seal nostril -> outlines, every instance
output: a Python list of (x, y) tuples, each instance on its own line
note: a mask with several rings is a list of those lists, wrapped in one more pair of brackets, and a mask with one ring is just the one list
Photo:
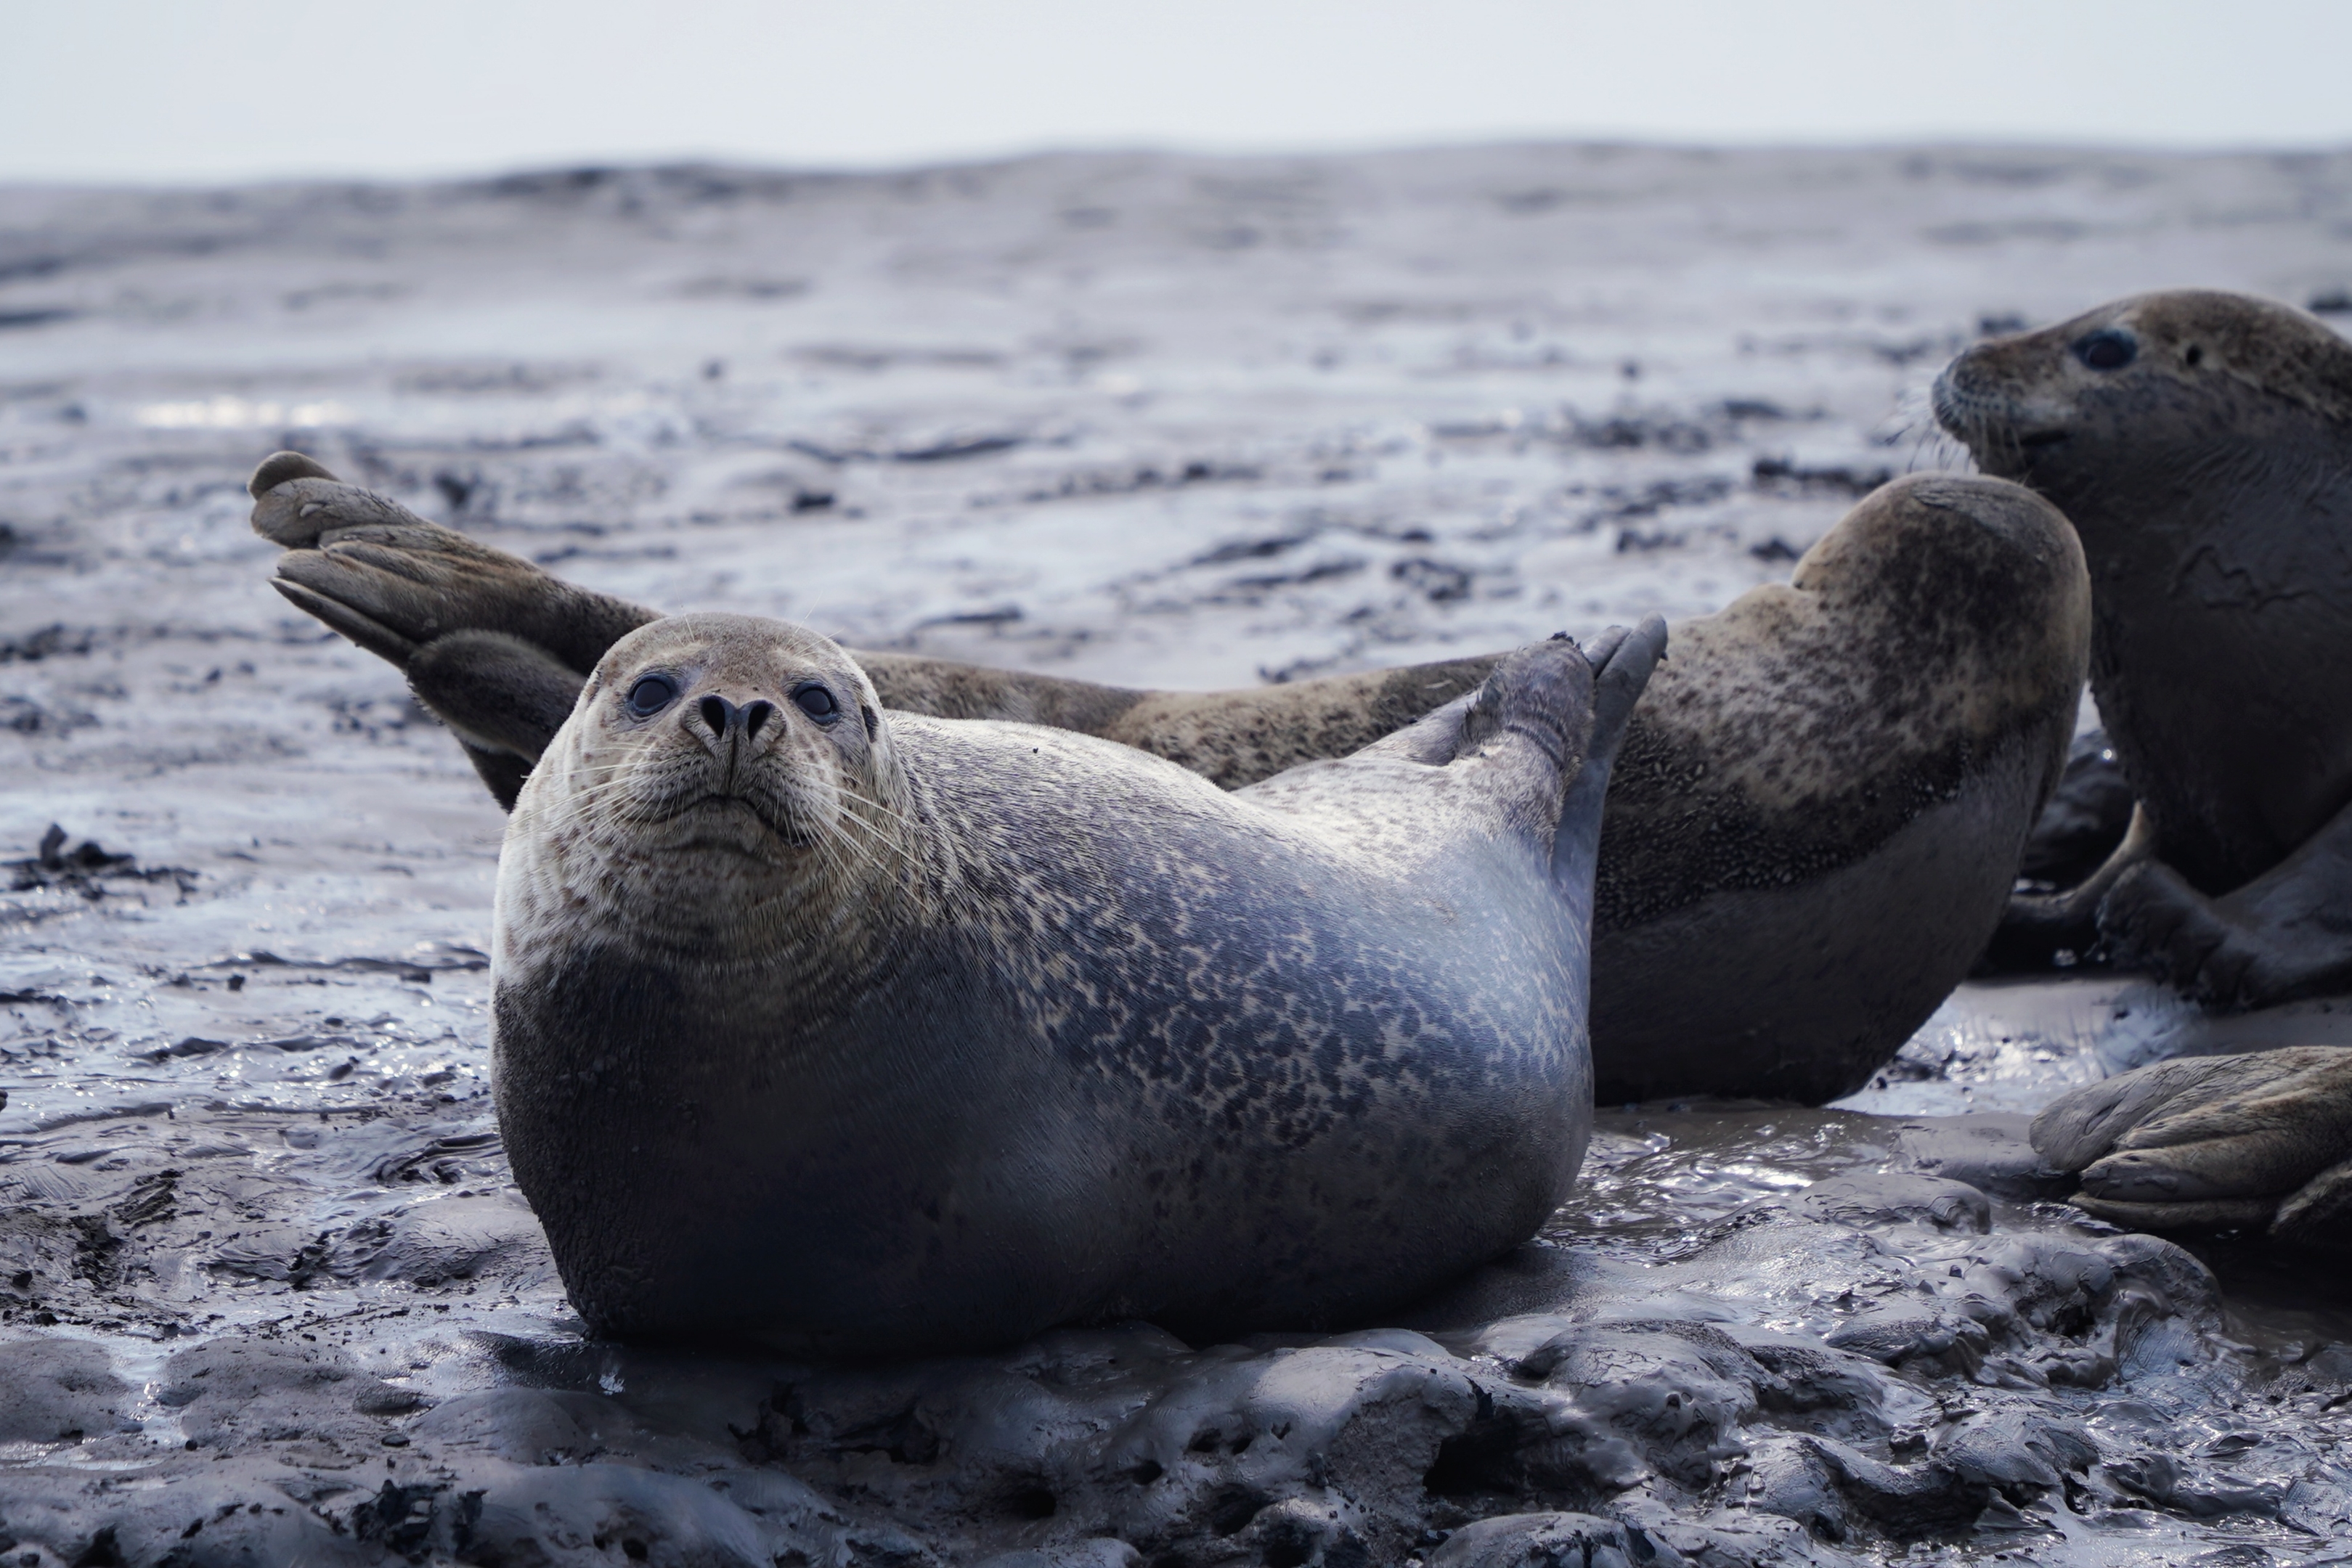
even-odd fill
[(747, 739), (755, 739), (762, 727), (776, 711), (771, 703), (761, 700), (747, 705), (744, 710)]
[(704, 723), (715, 736), (723, 736), (726, 730), (730, 706), (716, 695), (704, 697), (699, 706), (699, 712)]

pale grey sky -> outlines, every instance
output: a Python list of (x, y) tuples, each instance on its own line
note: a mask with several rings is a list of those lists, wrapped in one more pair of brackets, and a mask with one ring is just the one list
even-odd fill
[(0, 19), (0, 180), (230, 179), (291, 174), (435, 174), (581, 161), (703, 156), (803, 165), (858, 165), (980, 157), (1050, 147), (1159, 145), (1219, 150), (1296, 150), (1517, 138), (1601, 137), (1708, 141), (1993, 139), (2231, 146), (2352, 144), (2352, 0), (1193, 0), (1182, 5), (1092, 0), (8, 0)]

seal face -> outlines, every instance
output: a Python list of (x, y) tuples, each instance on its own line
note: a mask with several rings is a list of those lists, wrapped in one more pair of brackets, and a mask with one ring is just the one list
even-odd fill
[(1633, 722), (1608, 797), (1595, 894), (1592, 1032), (1596, 1075), (1604, 1103), (1698, 1092), (1821, 1102), (1861, 1087), (1961, 980), (2001, 915), (2025, 836), (2063, 769), (2084, 674), (2090, 596), (2081, 550), (2063, 516), (2027, 489), (1998, 480), (1933, 473), (1897, 480), (1867, 497), (1801, 559), (1789, 583), (1755, 589), (1716, 615), (1684, 623)]
[(1988, 472), (2025, 483), (2057, 504), (2080, 533), (2094, 580), (2091, 685), (2111, 738), (2149, 822), (2154, 853), (2204, 893), (2224, 892), (2273, 867), (2352, 800), (2352, 347), (2314, 317), (2273, 302), (2213, 291), (2174, 291), (2123, 298), (2043, 330), (1990, 340), (1958, 357), (1935, 385), (1936, 415)]
[(658, 621), (614, 643), (520, 792), (501, 858), (494, 954), (498, 1110), (519, 1182), (542, 1219), (574, 1304), (600, 1333), (770, 1334), (820, 1350), (905, 1352), (1010, 1341), (1058, 1322), (1145, 1315), (1186, 1332), (1333, 1322), (1403, 1300), (1525, 1239), (1568, 1192), (1590, 1132), (1583, 932), (1556, 892), (1561, 802), (1575, 785), (1590, 799), (1587, 831), (1564, 836), (1589, 882), (1601, 777), (1658, 637), (1612, 662), (1597, 737), (1589, 667), (1564, 640), (1512, 655), (1478, 691), (1357, 756), (1309, 765), (1235, 794), (1133, 749), (1055, 728), (885, 714), (863, 669), (834, 643), (794, 626), (738, 616), (691, 615)]

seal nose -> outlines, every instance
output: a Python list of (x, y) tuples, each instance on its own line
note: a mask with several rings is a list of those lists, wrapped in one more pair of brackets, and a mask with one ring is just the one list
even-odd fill
[(698, 705), (699, 716), (715, 739), (725, 740), (731, 732), (740, 733), (747, 742), (755, 739), (775, 713), (774, 705), (765, 700), (756, 700), (740, 706), (723, 697), (714, 695), (704, 697)]

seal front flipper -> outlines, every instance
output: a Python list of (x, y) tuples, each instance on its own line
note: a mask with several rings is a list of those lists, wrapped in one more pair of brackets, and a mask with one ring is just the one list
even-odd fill
[(2352, 990), (2352, 932), (2347, 931), (2347, 886), (2352, 886), (2352, 807), (2347, 807), (2276, 867), (2242, 886), (2216, 898), (2202, 894), (2169, 865), (2150, 861), (2116, 881), (2099, 910), (2099, 926), (2119, 963), (2148, 969), (2195, 999), (2221, 1008), (2253, 1008)]
[(2138, 1228), (2173, 1230), (2269, 1225), (2274, 1238), (2305, 1243), (2344, 1245), (2352, 1239), (2352, 1050), (2336, 1047), (2293, 1047), (2237, 1056), (2174, 1059), (2073, 1091), (2046, 1108), (2033, 1123), (2032, 1145), (2054, 1167), (2082, 1172), (2083, 1191), (2072, 1201), (2095, 1217)]

